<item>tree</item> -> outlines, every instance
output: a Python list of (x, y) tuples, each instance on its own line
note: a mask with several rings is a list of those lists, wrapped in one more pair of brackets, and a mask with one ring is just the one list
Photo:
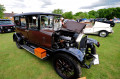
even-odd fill
[(86, 18), (90, 18), (88, 16), (88, 13), (86, 12), (76, 12), (78, 13), (74, 14), (74, 19)]
[(78, 12), (73, 15), (72, 12), (73, 11), (63, 13), (63, 10), (61, 9), (56, 9), (53, 11), (51, 12), (57, 14), (62, 14), (64, 18), (68, 19), (72, 19), (75, 18), (73, 19), (87, 18), (87, 19), (92, 18), (102, 18), (113, 19), (115, 17), (120, 18), (120, 7), (115, 7), (117, 8), (109, 8), (107, 9), (103, 8), (105, 9), (100, 9), (96, 11), (92, 10), (87, 13), (88, 12)]
[(115, 7), (117, 8), (112, 8), (113, 10), (112, 9), (112, 13), (113, 19), (115, 17), (120, 18), (120, 7)]
[(96, 11), (92, 10), (88, 12), (89, 16), (89, 18), (95, 18), (99, 17), (99, 15)]
[(82, 12), (78, 12), (73, 15), (75, 16), (80, 16), (80, 14), (84, 13)]
[(73, 15), (71, 10), (70, 12), (66, 12), (61, 15), (66, 19), (73, 19)]
[(63, 10), (61, 9), (56, 9), (52, 11), (52, 13), (59, 14), (63, 14)]
[(99, 15), (99, 18), (104, 18), (111, 19), (115, 17), (120, 18), (120, 7), (116, 7), (118, 8), (112, 8), (104, 9), (100, 9), (97, 11)]
[(78, 12), (74, 14), (74, 19), (80, 19), (81, 18), (80, 15), (84, 12)]
[(4, 13), (5, 9), (4, 5), (1, 5), (0, 3), (0, 18), (3, 18)]

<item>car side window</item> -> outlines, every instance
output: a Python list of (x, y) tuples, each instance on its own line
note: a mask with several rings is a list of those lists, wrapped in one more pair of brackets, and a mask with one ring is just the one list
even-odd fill
[(25, 16), (21, 16), (20, 20), (21, 22), (21, 28), (27, 28), (26, 24), (26, 20)]
[(20, 26), (20, 24), (19, 17), (15, 17), (14, 19), (15, 21), (14, 22), (16, 26)]
[(29, 28), (27, 29), (34, 30), (38, 30), (38, 16), (29, 16), (27, 17)]
[(53, 16), (43, 16), (45, 15), (41, 16), (40, 23), (40, 28), (41, 30), (44, 29), (42, 30), (47, 29), (52, 30), (53, 28)]
[(60, 17), (59, 16), (55, 16), (54, 19), (54, 30), (57, 30), (61, 28), (60, 19)]

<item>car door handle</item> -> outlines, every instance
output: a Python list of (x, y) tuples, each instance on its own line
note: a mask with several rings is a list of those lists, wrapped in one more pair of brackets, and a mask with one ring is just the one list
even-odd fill
[(27, 32), (29, 32), (29, 30), (24, 30)]

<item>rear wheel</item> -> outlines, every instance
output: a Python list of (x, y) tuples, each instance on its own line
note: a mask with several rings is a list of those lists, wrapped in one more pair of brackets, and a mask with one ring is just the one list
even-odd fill
[(0, 28), (0, 33), (2, 33), (2, 30)]
[(24, 43), (23, 39), (19, 36), (18, 38), (14, 35), (13, 34), (13, 39), (16, 43), (16, 46), (20, 49), (22, 49), (21, 45), (25, 44)]
[(106, 31), (100, 31), (99, 34), (100, 37), (104, 37), (108, 36), (108, 32)]
[(80, 77), (81, 73), (81, 68), (78, 62), (70, 56), (66, 54), (57, 54), (54, 56), (53, 63), (54, 67), (56, 71), (59, 75), (60, 76), (64, 79), (75, 79)]
[(21, 45), (17, 42), (16, 41), (16, 46), (20, 49), (22, 49)]

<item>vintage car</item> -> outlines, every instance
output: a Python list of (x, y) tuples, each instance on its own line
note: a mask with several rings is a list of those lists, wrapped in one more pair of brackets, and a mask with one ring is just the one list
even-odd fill
[(83, 34), (96, 34), (100, 36), (100, 37), (104, 37), (108, 36), (109, 33), (113, 33), (112, 26), (111, 28), (110, 24), (101, 22), (97, 22), (97, 20), (93, 26), (91, 25), (87, 25), (83, 32), (85, 33)]
[[(97, 57), (95, 45), (98, 47), (100, 46), (99, 42), (91, 38), (89, 38), (82, 33), (83, 29), (85, 28), (86, 24), (78, 23), (74, 21), (68, 21), (63, 25), (65, 26), (59, 26), (61, 25), (60, 22), (61, 15), (57, 14), (47, 13), (35, 12), (31, 12), (33, 13), (26, 13), (18, 14), (14, 15), (14, 19), (16, 26), (16, 33), (13, 34), (13, 39), (16, 44), (18, 48), (21, 48), (25, 49), (41, 59), (45, 59), (49, 57), (53, 58), (53, 65), (55, 69), (56, 72), (64, 79), (75, 79), (80, 77), (81, 75), (81, 67), (88, 68), (88, 69), (90, 68), (92, 64), (98, 64), (98, 57)], [(90, 64), (86, 64), (86, 60), (90, 60), (92, 61), (88, 63)]]
[(107, 20), (106, 18), (96, 18), (98, 19), (94, 19), (94, 21), (103, 22), (101, 23), (106, 23), (110, 24), (111, 27), (114, 27), (115, 25), (114, 21)]
[(15, 26), (13, 22), (11, 20), (7, 19), (0, 19), (0, 33), (9, 32), (14, 32), (15, 28)]

